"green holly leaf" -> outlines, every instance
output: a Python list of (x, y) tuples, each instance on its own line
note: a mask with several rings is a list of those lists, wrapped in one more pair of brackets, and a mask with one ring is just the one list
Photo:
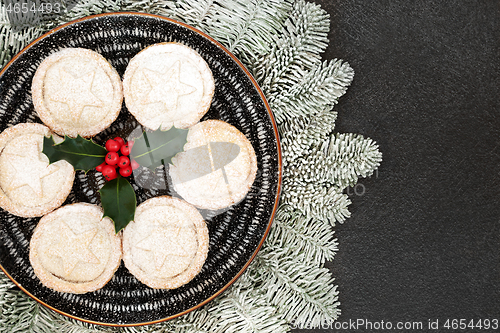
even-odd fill
[(71, 164), (72, 164), (75, 170), (83, 170), (87, 172), (104, 162), (104, 158), (107, 152), (105, 148), (95, 143), (91, 140), (84, 139), (79, 134), (76, 138), (72, 138), (65, 136), (64, 141), (58, 144), (56, 144), (52, 136), (51, 138), (44, 137), (42, 152), (49, 158), (50, 164), (60, 160), (65, 160)]
[(186, 142), (188, 131), (187, 129), (180, 129), (173, 127), (169, 130), (163, 132), (159, 129), (153, 132), (148, 132), (144, 131), (140, 138), (134, 139), (134, 143), (130, 154), (135, 161), (141, 165), (149, 168), (153, 170), (157, 167), (171, 162), (171, 158), (183, 150), (183, 148)]
[(116, 233), (117, 233), (127, 226), (129, 222), (134, 220), (134, 217), (137, 203), (134, 189), (128, 181), (128, 180), (120, 176), (108, 182), (99, 190), (102, 206), (104, 210), (104, 217), (109, 217), (114, 223)]

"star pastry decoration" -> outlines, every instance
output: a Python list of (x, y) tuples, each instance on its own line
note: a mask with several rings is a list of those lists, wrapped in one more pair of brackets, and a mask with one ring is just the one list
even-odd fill
[(30, 187), (37, 196), (43, 197), (42, 180), (43, 178), (57, 171), (60, 167), (41, 160), (40, 157), (40, 150), (37, 142), (30, 142), (24, 149), (19, 150), (19, 154), (9, 153), (4, 154), (10, 157), (7, 160), (15, 172), (6, 190), (10, 191), (26, 185)]
[(99, 260), (89, 248), (90, 243), (97, 233), (97, 228), (87, 231), (77, 235), (68, 227), (66, 223), (61, 222), (60, 235), (60, 240), (56, 245), (49, 248), (48, 254), (62, 258), (64, 270), (66, 276), (69, 276), (79, 262), (98, 264), (101, 262)]
[(187, 95), (196, 91), (196, 88), (184, 83), (180, 82), (180, 74), (181, 62), (178, 61), (163, 74), (147, 69), (143, 69), (142, 72), (151, 86), (152, 88), (142, 101), (143, 104), (148, 104), (162, 102), (167, 111), (175, 110), (177, 106), (179, 96)]
[(153, 251), (156, 269), (159, 270), (164, 264), (167, 257), (170, 256), (189, 257), (189, 253), (185, 250), (183, 245), (178, 242), (178, 238), (181, 228), (172, 226), (166, 227), (160, 227), (162, 226), (154, 228), (149, 236), (137, 243), (136, 247), (148, 251)]
[(54, 101), (67, 104), (70, 113), (74, 121), (78, 122), (85, 106), (103, 107), (103, 102), (93, 94), (91, 90), (94, 77), (96, 71), (91, 71), (79, 77), (76, 77), (66, 71), (63, 67), (60, 71), (60, 78), (61, 82), (60, 89), (53, 93), (49, 98)]

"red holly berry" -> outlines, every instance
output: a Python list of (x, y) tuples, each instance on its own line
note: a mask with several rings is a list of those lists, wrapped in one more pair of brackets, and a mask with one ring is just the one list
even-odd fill
[(120, 156), (118, 162), (118, 166), (121, 168), (128, 166), (130, 163), (130, 159), (128, 157), (124, 156)]
[(116, 141), (112, 139), (108, 139), (105, 145), (106, 150), (110, 152), (116, 152), (119, 150), (120, 150), (121, 145)]
[(120, 149), (120, 151), (122, 155), (129, 155), (130, 153), (131, 147), (132, 149), (133, 141), (131, 145), (131, 142), (127, 142), (127, 144), (123, 145)]
[(119, 143), (120, 147), (124, 145), (125, 143), (124, 139), (123, 139), (120, 137), (115, 137), (113, 140)]
[(98, 172), (102, 172), (103, 167), (108, 164), (105, 163), (107, 162), (103, 162), (103, 163), (99, 165), (95, 168)]
[(117, 173), (115, 168), (113, 166), (109, 165), (105, 165), (102, 169), (102, 173), (106, 180), (110, 181), (111, 180), (116, 178), (117, 177)]
[(132, 170), (136, 170), (140, 165), (135, 160), (131, 160), (130, 165), (132, 169)]
[(118, 153), (116, 152), (108, 152), (106, 155), (105, 160), (108, 165), (115, 165), (118, 163), (119, 157)]
[(132, 170), (131, 166), (125, 166), (127, 167), (123, 167), (119, 168), (119, 172), (121, 176), (126, 177), (130, 176), (132, 174)]

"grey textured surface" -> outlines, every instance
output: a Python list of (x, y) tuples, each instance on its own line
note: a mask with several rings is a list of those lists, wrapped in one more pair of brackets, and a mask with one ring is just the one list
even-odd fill
[[(331, 14), (330, 44), (324, 59), (341, 58), (349, 62), (355, 71), (354, 82), (338, 105), (337, 131), (360, 133), (378, 141), (384, 159), (378, 173), (371, 178), (361, 180), (358, 195), (352, 194), (352, 217), (336, 228), (340, 249), (334, 262), (329, 264), (338, 279), (342, 314), (339, 323), (364, 319), (373, 322), (391, 322), (395, 327), (398, 322), (422, 322), (422, 328), (413, 331), (428, 332), (428, 322), (439, 319), (440, 331), (454, 331), (443, 327), (447, 319), (479, 320), (500, 318), (500, 102), (500, 3), (496, 1), (366, 1), (360, 0), (316, 1)], [(296, 332), (383, 332), (388, 330), (364, 327), (357, 329), (296, 330)], [(493, 331), (476, 328), (456, 331), (467, 332)]]

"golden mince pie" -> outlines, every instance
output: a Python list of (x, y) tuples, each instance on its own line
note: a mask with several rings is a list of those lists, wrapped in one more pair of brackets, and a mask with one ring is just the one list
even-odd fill
[(62, 160), (49, 165), (49, 161), (46, 155), (42, 153), (44, 136), (52, 135), (48, 127), (40, 124), (30, 123), (24, 123), (13, 126), (0, 133), (0, 206), (12, 214), (23, 217), (32, 217), (41, 216), (61, 206), (71, 191), (75, 175), (74, 167), (67, 162)]
[(232, 205), (242, 200), (250, 189), (255, 179), (257, 170), (257, 162), (254, 150), (249, 140), (235, 127), (223, 121), (217, 120), (208, 120), (199, 123), (189, 129), (184, 151), (173, 157), (169, 171), (174, 189), (183, 199), (197, 207), (205, 209), (221, 209)]
[(122, 107), (123, 95), (121, 80), (117, 72), (105, 58), (98, 53), (91, 50), (79, 48), (66, 48), (52, 54), (41, 63), (34, 76), (32, 84), (32, 95), (34, 107), (43, 123), (60, 135), (90, 137), (95, 135), (107, 128), (117, 117)]
[(35, 273), (43, 285), (57, 291), (78, 294), (94, 291), (103, 287), (111, 278), (120, 265), (122, 253), (120, 236), (116, 235), (112, 221), (108, 218), (103, 218), (103, 212), (100, 207), (85, 203), (77, 203), (64, 206), (44, 216), (36, 227), (31, 240), (29, 258)]
[(140, 281), (151, 288), (162, 289), (172, 289), (177, 288), (191, 281), (200, 271), (207, 257), (209, 236), (207, 227), (200, 213), (191, 205), (180, 199), (167, 196), (161, 196), (148, 199), (137, 207), (134, 220), (128, 224), (123, 233), (123, 258), (125, 266)]
[(180, 128), (187, 128), (197, 123), (208, 110), (214, 93), (215, 85), (211, 70), (203, 58), (194, 50), (180, 43), (159, 43), (148, 47), (140, 52), (130, 60), (124, 75), (123, 84), (125, 102), (128, 109), (142, 125), (152, 130), (158, 129), (167, 130), (173, 126)]

